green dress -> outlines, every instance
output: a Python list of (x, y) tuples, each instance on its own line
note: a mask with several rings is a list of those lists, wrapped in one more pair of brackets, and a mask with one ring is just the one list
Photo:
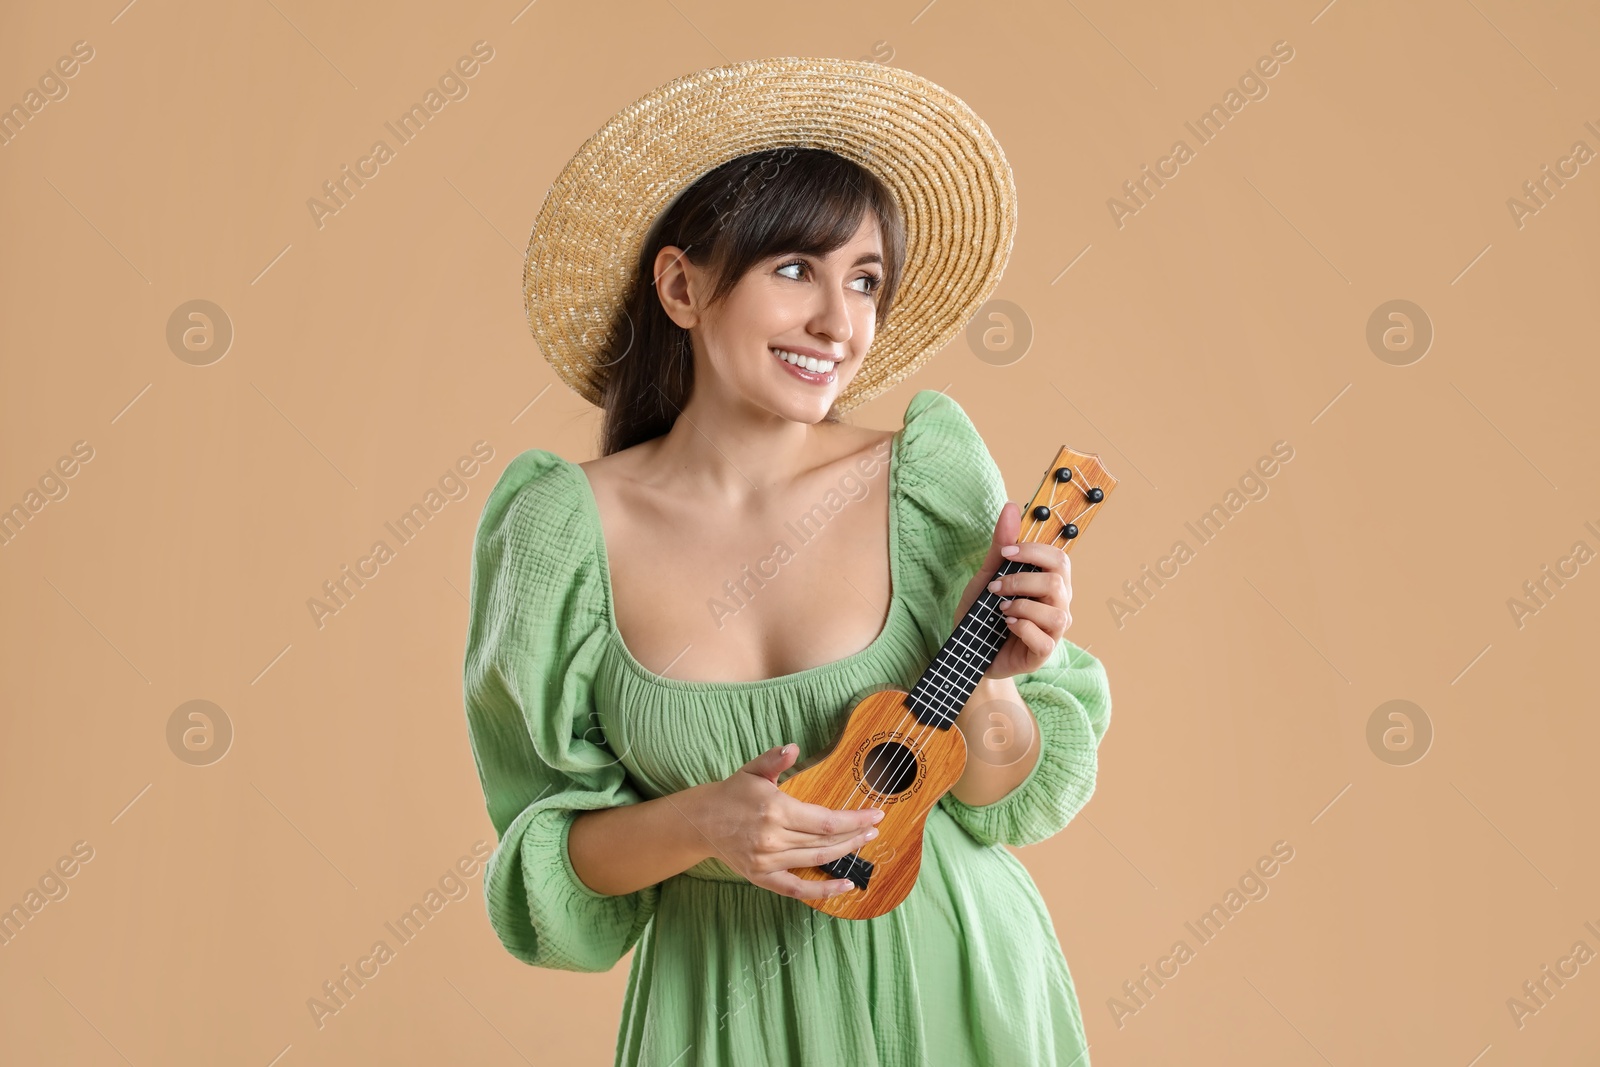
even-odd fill
[(919, 880), (902, 905), (873, 920), (839, 919), (750, 883), (716, 858), (629, 895), (601, 895), (579, 881), (567, 856), (566, 836), (576, 813), (657, 797), (731, 775), (757, 754), (794, 740), (800, 762), (831, 744), (859, 695), (890, 682), (908, 691), (953, 629), (956, 603), (987, 551), (1006, 494), (1001, 475), (973, 424), (956, 402), (934, 390), (915, 394), (891, 443), (889, 476), (892, 597), (886, 626), (868, 647), (844, 659), (768, 680), (730, 683), (676, 680), (651, 673), (630, 655), (615, 624), (599, 512), (585, 472), (547, 450), (529, 450), (512, 459), (485, 502), (476, 536), (464, 692), (469, 737), (498, 845), (486, 868), (484, 890), (490, 924), (510, 954), (532, 965), (586, 972), (607, 971), (633, 950), (618, 1032), (615, 1064), (864, 1067), (933, 1063), (1083, 1067), (1089, 1063), (1076, 991), (1045, 904), (1024, 865), (1003, 846), (1036, 843), (1060, 831), (1090, 798), (1111, 706), (1105, 670), (1097, 659), (1064, 639), (1041, 669), (1014, 679), (1040, 726), (1042, 753), (1026, 779), (998, 802), (972, 807), (947, 793), (927, 815)]

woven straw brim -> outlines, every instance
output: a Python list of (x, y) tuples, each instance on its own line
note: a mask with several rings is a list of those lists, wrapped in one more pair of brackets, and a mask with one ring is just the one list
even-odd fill
[(706, 69), (670, 82), (623, 109), (582, 145), (552, 185), (533, 227), (524, 266), (524, 298), (529, 326), (545, 356), (566, 383), (591, 403), (600, 405), (606, 368), (598, 364), (632, 280), (643, 240), (653, 223), (678, 195), (706, 172), (746, 153), (786, 146), (827, 149), (864, 166), (885, 182), (902, 210), (907, 234), (906, 261), (896, 301), (836, 408), (843, 412), (897, 385), (954, 338), (998, 285), (1011, 249), (1016, 225), (1016, 193), (1011, 169), (989, 127), (958, 97), (917, 74), (867, 61), (782, 57)]

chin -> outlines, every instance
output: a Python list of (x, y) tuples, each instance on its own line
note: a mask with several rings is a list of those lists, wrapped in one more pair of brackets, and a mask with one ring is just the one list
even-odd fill
[(795, 397), (791, 395), (780, 396), (770, 405), (769, 409), (791, 421), (812, 424), (821, 423), (838, 397), (838, 391), (831, 388), (827, 391), (817, 390), (810, 396)]
[(826, 385), (812, 385), (786, 380), (778, 382), (772, 389), (764, 389), (761, 406), (792, 421), (812, 424), (822, 422), (849, 382), (850, 378), (839, 378)]

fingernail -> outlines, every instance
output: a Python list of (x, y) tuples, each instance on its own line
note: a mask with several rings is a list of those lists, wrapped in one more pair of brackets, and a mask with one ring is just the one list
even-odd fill
[(865, 834), (865, 838), (869, 840), (876, 838), (878, 835), (878, 830), (875, 828), (870, 828)]
[(875, 809), (874, 813), (872, 817), (874, 822), (878, 822), (882, 820), (886, 813), (883, 809)]
[(1006, 600), (1001, 600), (998, 605), (1001, 610), (1006, 609), (1013, 601), (1008, 599)]
[(1018, 551), (1018, 546), (1014, 545), (1010, 545), (1002, 547), (1001, 554), (1006, 557), (1014, 556)]
[(988, 584), (987, 589), (991, 592), (999, 592), (1001, 585), (1000, 580), (996, 579)]

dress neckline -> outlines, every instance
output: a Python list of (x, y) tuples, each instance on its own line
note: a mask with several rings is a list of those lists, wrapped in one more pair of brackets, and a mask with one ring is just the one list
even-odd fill
[(706, 692), (733, 692), (754, 690), (796, 683), (844, 669), (870, 657), (887, 641), (903, 613), (899, 542), (898, 487), (901, 445), (905, 431), (903, 427), (892, 435), (887, 475), (888, 507), (888, 547), (891, 590), (889, 608), (883, 628), (866, 647), (845, 657), (772, 678), (741, 681), (701, 681), (669, 678), (648, 670), (629, 650), (617, 624), (608, 551), (597, 497), (587, 474), (579, 464), (562, 460), (577, 476), (583, 487), (587, 512), (598, 556), (604, 594), (604, 606), (609, 636), (627, 667), (648, 682), (664, 688)]

